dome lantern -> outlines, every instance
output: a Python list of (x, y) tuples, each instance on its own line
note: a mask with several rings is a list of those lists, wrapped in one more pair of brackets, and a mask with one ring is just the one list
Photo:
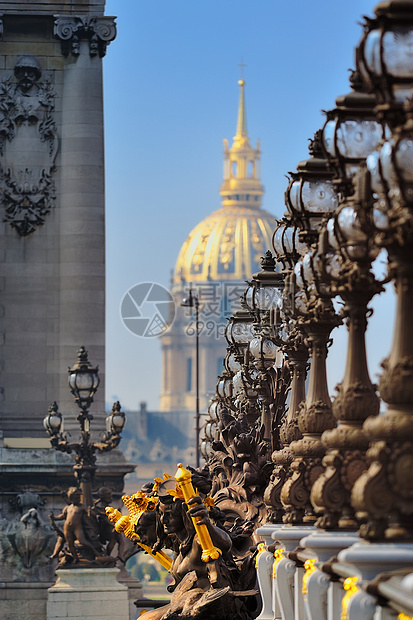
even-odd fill
[(220, 191), (223, 207), (235, 206), (260, 208), (264, 189), (260, 181), (260, 146), (258, 141), (255, 149), (250, 145), (247, 130), (245, 99), (245, 82), (242, 78), (238, 83), (240, 87), (240, 95), (236, 133), (232, 147), (228, 149), (228, 141), (224, 139), (224, 182), (221, 187)]

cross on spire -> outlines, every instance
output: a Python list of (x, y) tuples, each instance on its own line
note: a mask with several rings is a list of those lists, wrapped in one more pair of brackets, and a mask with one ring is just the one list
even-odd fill
[(241, 73), (241, 78), (243, 81), (244, 77), (244, 67), (248, 66), (242, 61), (241, 62), (238, 66), (240, 67)]

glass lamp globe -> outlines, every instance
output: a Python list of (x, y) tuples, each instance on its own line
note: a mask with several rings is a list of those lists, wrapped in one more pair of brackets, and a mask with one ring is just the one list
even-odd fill
[(57, 404), (55, 401), (49, 408), (48, 413), (43, 421), (44, 428), (45, 428), (49, 435), (54, 436), (58, 434), (63, 431), (63, 419), (61, 414), (58, 410)]
[[(366, 18), (364, 26), (364, 35), (356, 51), (356, 59), (357, 67), (367, 88), (376, 94), (379, 104), (386, 106), (391, 106), (394, 110), (412, 96), (413, 68), (413, 13), (411, 3), (397, 0), (391, 0), (387, 2), (380, 2), (375, 9), (375, 18)], [(398, 120), (393, 115), (389, 114), (390, 120)]]
[(352, 206), (348, 206), (341, 209), (336, 218), (337, 227), (336, 228), (338, 235), (341, 239), (344, 251), (350, 259), (354, 260), (366, 258), (369, 256), (369, 241), (368, 237), (363, 230), (357, 211)]
[(286, 220), (284, 221), (278, 222), (273, 236), (273, 246), (275, 254), (277, 260), (282, 263), (285, 269), (292, 268), (299, 256), (304, 254), (308, 249), (307, 245), (299, 240), (299, 230), (295, 224), (291, 221)]
[(217, 401), (214, 400), (210, 405), (208, 411), (210, 418), (214, 421), (218, 421), (219, 417), (219, 414), (222, 409), (222, 405)]
[[(340, 181), (340, 190), (346, 194), (351, 194), (353, 189), (350, 183), (357, 171), (359, 165), (372, 152), (377, 148), (384, 136), (385, 132), (382, 124), (377, 120), (374, 111), (377, 102), (375, 96), (354, 90), (348, 94), (336, 98), (336, 108), (326, 113), (327, 119), (322, 132), (322, 143), (327, 158), (336, 172), (337, 177)], [(356, 87), (361, 87), (360, 81)]]
[(297, 221), (303, 237), (307, 233), (308, 240), (313, 241), (316, 237), (319, 226), (324, 216), (335, 211), (338, 205), (338, 197), (333, 183), (334, 173), (330, 168), (321, 151), (320, 132), (317, 132), (310, 146), (311, 159), (298, 163), (297, 172), (290, 174), (291, 179), (285, 195), (287, 211)]
[(249, 349), (252, 356), (256, 361), (262, 362), (265, 366), (272, 365), (277, 357), (278, 349), (274, 342), (267, 338), (265, 338), (261, 337), (256, 337), (250, 342)]
[(261, 260), (261, 271), (253, 275), (253, 278), (250, 283), (245, 296), (246, 302), (257, 323), (260, 323), (264, 314), (276, 309), (284, 287), (284, 274), (280, 273), (276, 271), (277, 267), (276, 261), (269, 249)]
[(121, 410), (119, 401), (113, 405), (112, 412), (107, 416), (106, 421), (106, 428), (109, 433), (116, 434), (120, 434), (122, 431), (126, 421), (125, 414)]
[[(386, 224), (387, 210), (392, 207), (398, 208), (401, 202), (411, 208), (413, 204), (413, 109), (410, 109), (405, 123), (394, 131), (392, 137), (384, 142), (379, 151), (374, 152), (367, 160), (367, 167), (370, 173), (372, 191), (377, 195), (375, 219), (379, 229), (385, 229)], [(380, 216), (380, 211), (384, 217)]]
[(208, 460), (209, 457), (212, 449), (209, 441), (203, 440), (200, 445), (200, 451), (202, 455), (205, 460)]
[(231, 398), (232, 394), (232, 381), (230, 378), (226, 377), (224, 381), (223, 390), (224, 392), (224, 396), (227, 398)]
[(237, 359), (234, 353), (228, 353), (224, 361), (224, 364), (226, 368), (230, 373), (234, 374), (240, 370), (241, 366), (240, 362)]
[(220, 379), (217, 384), (216, 390), (219, 397), (223, 398), (225, 397), (224, 388), (225, 381), (224, 379)]
[(249, 311), (245, 309), (235, 311), (233, 315), (231, 316), (227, 325), (225, 333), (226, 339), (229, 345), (232, 345), (234, 354), (238, 359), (238, 361), (243, 361), (244, 353), (248, 343), (252, 338), (254, 334), (253, 317)]
[(89, 407), (92, 402), (100, 382), (98, 372), (98, 367), (94, 368), (91, 365), (88, 359), (88, 354), (84, 347), (81, 347), (78, 352), (78, 360), (73, 367), (68, 370), (69, 375), (68, 380), (70, 389), (79, 407), (84, 410)]
[(244, 384), (242, 376), (242, 370), (239, 370), (234, 376), (232, 380), (233, 382), (233, 391), (234, 395), (239, 395), (244, 393), (245, 392), (244, 388)]

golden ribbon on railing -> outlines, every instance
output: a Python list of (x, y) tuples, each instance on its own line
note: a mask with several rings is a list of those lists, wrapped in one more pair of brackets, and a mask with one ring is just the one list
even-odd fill
[(276, 579), (276, 571), (277, 565), (281, 560), (284, 557), (283, 550), (279, 548), (274, 550), (274, 556), (273, 569), (272, 573), (273, 579)]
[(309, 559), (304, 562), (304, 567), (306, 571), (303, 576), (302, 585), (302, 594), (307, 594), (308, 590), (307, 586), (308, 580), (311, 574), (316, 571), (316, 567), (315, 565), (316, 559)]
[(255, 567), (257, 570), (258, 566), (258, 560), (260, 555), (266, 550), (265, 545), (262, 541), (261, 543), (258, 543), (257, 548), (257, 553), (255, 561)]
[[(208, 528), (205, 524), (200, 524), (198, 523), (201, 517), (192, 517), (193, 524), (198, 535), (201, 546), (203, 550), (201, 558), (206, 564), (211, 560), (217, 560), (222, 554), (221, 550), (213, 545)], [(182, 491), (186, 505), (196, 494), (192, 482), (192, 475), (190, 471), (184, 468), (180, 462), (178, 465), (178, 469), (175, 475), (175, 479)]]
[(358, 583), (358, 577), (349, 577), (344, 580), (343, 587), (346, 592), (342, 600), (341, 607), (341, 620), (347, 620), (348, 616), (348, 607), (351, 599), (358, 590), (357, 581)]

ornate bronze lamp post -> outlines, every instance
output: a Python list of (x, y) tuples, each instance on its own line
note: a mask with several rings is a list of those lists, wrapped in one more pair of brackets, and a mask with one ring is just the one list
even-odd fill
[[(359, 531), (367, 539), (413, 540), (413, 489), (411, 471), (413, 463), (413, 326), (411, 318), (413, 299), (413, 115), (412, 104), (413, 82), (413, 66), (410, 52), (413, 39), (413, 2), (398, 0), (379, 4), (375, 10), (376, 18), (366, 22), (364, 37), (357, 51), (358, 66), (368, 88), (376, 94), (379, 104), (376, 112), (392, 127), (392, 137), (386, 140), (378, 151), (369, 156), (367, 163), (368, 170), (364, 185), (366, 231), (374, 235), (377, 244), (387, 249), (389, 260), (389, 272), (394, 282), (397, 296), (396, 316), (392, 347), (388, 358), (382, 363), (383, 371), (379, 384), (379, 393), (389, 407), (384, 415), (367, 419), (363, 427), (371, 442), (368, 454), (370, 466), (354, 485), (352, 500), (360, 515), (369, 521)], [(370, 181), (372, 194), (366, 182)]]
[[(340, 323), (326, 292), (316, 265), (316, 251), (312, 250), (296, 263), (292, 280), (294, 305), (293, 310), (299, 325), (306, 335), (306, 343), (310, 349), (311, 365), (309, 387), (305, 402), (301, 407), (298, 420), (298, 425), (303, 437), (291, 443), (290, 448), (294, 456), (288, 478), (281, 489), (281, 500), (286, 510), (283, 520), (287, 523), (297, 524), (302, 522), (312, 524), (315, 520), (310, 500), (310, 493), (313, 482), (321, 473), (323, 468), (321, 462), (325, 450), (320, 438), (323, 431), (335, 425), (332, 413), (327, 383), (326, 368), (327, 347), (332, 329)], [(332, 180), (333, 175), (321, 153), (318, 134), (310, 145), (310, 159), (300, 163), (296, 173), (291, 174), (291, 180), (286, 193), (286, 203), (288, 211), (300, 228), (301, 238), (309, 244), (317, 242), (319, 226), (323, 218), (337, 209), (338, 199)]]
[(339, 423), (338, 428), (324, 432), (322, 440), (328, 450), (323, 462), (326, 468), (312, 487), (311, 500), (317, 512), (323, 515), (317, 523), (321, 527), (329, 529), (342, 528), (356, 530), (358, 526), (350, 500), (351, 488), (366, 466), (365, 453), (369, 442), (361, 427), (364, 419), (379, 412), (379, 401), (368, 374), (365, 341), (365, 333), (367, 325), (368, 305), (374, 295), (384, 289), (376, 280), (371, 270), (372, 260), (377, 257), (379, 250), (371, 238), (363, 232), (358, 213), (360, 209), (358, 193), (354, 192), (353, 180), (359, 166), (380, 142), (384, 135), (384, 128), (374, 115), (375, 96), (364, 93), (358, 75), (354, 72), (351, 79), (354, 90), (347, 95), (337, 98), (335, 109), (327, 113), (327, 118), (322, 135), (322, 140), (327, 157), (336, 174), (334, 181), (340, 195), (340, 204), (337, 211), (320, 233), (318, 253), (320, 267), (329, 286), (331, 297), (339, 295), (344, 302), (341, 314), (346, 320), (349, 334), (345, 374), (333, 404), (333, 413)]
[[(360, 513), (369, 515), (369, 523), (361, 529), (363, 535), (369, 538), (413, 539), (413, 527), (411, 521), (413, 506), (413, 488), (411, 482), (411, 469), (413, 449), (413, 330), (411, 316), (413, 297), (413, 202), (412, 198), (413, 114), (402, 127), (394, 131), (394, 137), (383, 145), (378, 159), (372, 158), (369, 163), (372, 181), (377, 189), (376, 161), (381, 164), (381, 189), (379, 193), (379, 212), (383, 216), (379, 219), (372, 211), (370, 221), (376, 224), (376, 241), (386, 248), (389, 256), (389, 269), (394, 281), (397, 298), (396, 318), (392, 346), (389, 356), (382, 364), (383, 371), (379, 384), (379, 393), (388, 406), (386, 413), (376, 419), (367, 419), (363, 428), (372, 441), (369, 454), (371, 464), (369, 469), (356, 484), (353, 493), (353, 500)], [(388, 506), (392, 506), (392, 513), (388, 515)], [(381, 224), (381, 229), (377, 229), (377, 224)], [(372, 492), (373, 485), (377, 491)], [(388, 226), (384, 227), (387, 218)]]
[(299, 241), (298, 236), (299, 229), (289, 220), (285, 219), (277, 225), (274, 233), (273, 244), (276, 258), (283, 266), (283, 272), (285, 279), (285, 286), (274, 321), (274, 340), (286, 356), (285, 364), (288, 368), (291, 379), (289, 407), (278, 430), (279, 444), (272, 454), (272, 459), (274, 467), (269, 484), (266, 489), (264, 498), (269, 510), (269, 521), (273, 523), (280, 523), (284, 514), (284, 508), (281, 501), (280, 495), (283, 484), (286, 480), (293, 457), (290, 447), (291, 442), (301, 440), (302, 434), (298, 427), (298, 418), (300, 406), (305, 399), (305, 383), (308, 358), (308, 349), (304, 342), (304, 334), (297, 324), (292, 297), (294, 293), (291, 283), (291, 277), (295, 265), (300, 256), (300, 252), (304, 254), (308, 247)]
[(274, 339), (276, 332), (275, 326), (279, 312), (279, 305), (284, 287), (284, 274), (276, 272), (276, 262), (269, 249), (261, 260), (261, 271), (255, 274), (250, 282), (245, 295), (246, 304), (254, 318), (255, 335), (250, 341), (246, 358), (251, 363), (253, 371), (248, 373), (250, 377), (254, 372), (254, 379), (248, 382), (253, 384), (258, 396), (258, 402), (261, 412), (261, 424), (264, 429), (264, 436), (271, 444), (271, 451), (279, 447), (278, 432), (280, 418), (284, 415), (285, 398), (283, 392), (285, 385), (289, 384), (289, 371), (282, 361), (282, 353)]
[(98, 368), (93, 368), (88, 359), (87, 352), (83, 346), (78, 350), (78, 360), (73, 367), (69, 369), (69, 383), (70, 389), (81, 412), (77, 417), (80, 425), (81, 438), (79, 442), (71, 442), (64, 430), (64, 421), (55, 401), (49, 408), (48, 413), (44, 419), (44, 426), (51, 439), (52, 446), (57, 450), (69, 453), (75, 452), (74, 474), (82, 492), (82, 502), (88, 507), (93, 506), (92, 493), (92, 484), (96, 469), (96, 452), (106, 452), (116, 448), (121, 439), (120, 435), (125, 423), (125, 416), (118, 401), (113, 405), (112, 412), (106, 417), (106, 424), (107, 430), (100, 442), (91, 442), (90, 423), (94, 416), (88, 412), (99, 384)]

